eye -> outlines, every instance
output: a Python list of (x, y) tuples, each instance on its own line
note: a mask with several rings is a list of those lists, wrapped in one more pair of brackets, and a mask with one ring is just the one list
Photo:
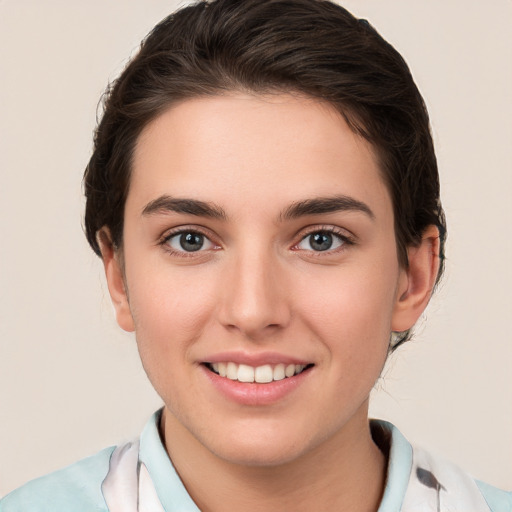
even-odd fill
[(348, 243), (348, 239), (342, 235), (329, 231), (323, 230), (310, 233), (301, 240), (296, 246), (299, 249), (318, 252), (333, 250), (335, 250), (341, 247), (346, 243)]
[(216, 247), (206, 236), (201, 233), (194, 231), (183, 231), (178, 233), (172, 234), (164, 241), (173, 251), (180, 252), (186, 252), (188, 253), (212, 249)]

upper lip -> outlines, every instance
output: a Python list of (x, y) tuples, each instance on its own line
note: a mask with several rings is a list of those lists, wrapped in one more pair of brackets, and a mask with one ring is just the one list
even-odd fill
[(288, 355), (272, 352), (251, 353), (236, 351), (227, 351), (213, 354), (205, 358), (203, 362), (206, 363), (211, 363), (232, 362), (238, 364), (243, 364), (255, 367), (262, 366), (268, 364), (272, 365), (283, 364), (307, 365), (313, 363), (311, 361)]

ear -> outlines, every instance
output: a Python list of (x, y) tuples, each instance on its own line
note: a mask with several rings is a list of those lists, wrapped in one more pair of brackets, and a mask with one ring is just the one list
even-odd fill
[(440, 263), (440, 237), (438, 228), (430, 225), (424, 232), (419, 246), (408, 248), (408, 254), (409, 268), (402, 269), (397, 290), (397, 296), (392, 319), (392, 330), (398, 332), (405, 331), (411, 328), (417, 321), (429, 302), (436, 280)]
[(119, 325), (122, 329), (132, 333), (135, 329), (134, 323), (129, 304), (121, 257), (119, 250), (116, 250), (112, 242), (110, 231), (106, 226), (97, 232), (97, 240), (100, 247), (108, 287), (111, 298), (116, 314), (116, 318)]

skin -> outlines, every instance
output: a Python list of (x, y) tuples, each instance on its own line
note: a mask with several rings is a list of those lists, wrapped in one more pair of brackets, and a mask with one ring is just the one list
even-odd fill
[[(161, 428), (166, 448), (189, 492), (201, 510), (316, 510), (321, 502), (323, 510), (376, 511), (383, 491), (386, 460), (371, 438), (367, 419), (369, 394), (385, 363), (391, 331), (411, 328), (429, 301), (438, 266), (438, 232), (432, 227), (426, 230), (422, 243), (409, 251), (409, 269), (401, 268), (398, 262), (391, 201), (371, 145), (351, 131), (341, 116), (330, 107), (312, 99), (285, 94), (266, 96), (233, 93), (223, 96), (193, 99), (174, 106), (146, 126), (137, 143), (126, 207), (122, 254), (113, 250), (106, 227), (99, 235), (108, 283), (120, 327), (135, 332), (143, 366), (165, 405)], [(205, 363), (218, 353), (235, 353), (244, 357), (295, 357), (312, 365), (292, 391), (271, 403), (251, 405), (232, 400), (210, 383)], [(287, 216), (291, 206), (302, 201), (335, 196), (349, 198), (367, 207)], [(167, 197), (204, 201), (220, 215), (214, 216), (155, 208), (155, 201)], [(183, 251), (176, 229), (205, 235), (201, 251)], [(310, 234), (332, 232), (333, 247), (324, 251), (315, 250)]]

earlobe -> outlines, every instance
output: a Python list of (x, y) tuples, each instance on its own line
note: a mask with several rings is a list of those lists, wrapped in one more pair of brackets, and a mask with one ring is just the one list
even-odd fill
[(398, 332), (405, 331), (411, 328), (417, 321), (429, 302), (433, 289), (435, 285), (440, 264), (440, 240), (439, 231), (436, 226), (429, 226), (424, 232), (419, 246), (409, 248), (408, 253), (409, 267), (402, 270), (397, 291), (397, 295), (392, 320), (392, 330)]
[(119, 325), (122, 329), (129, 332), (133, 332), (135, 328), (129, 304), (128, 298), (120, 255), (118, 250), (116, 250), (112, 242), (110, 232), (108, 228), (105, 227), (98, 231), (97, 236), (98, 243), (100, 247), (108, 287), (111, 298), (116, 314), (116, 318)]

